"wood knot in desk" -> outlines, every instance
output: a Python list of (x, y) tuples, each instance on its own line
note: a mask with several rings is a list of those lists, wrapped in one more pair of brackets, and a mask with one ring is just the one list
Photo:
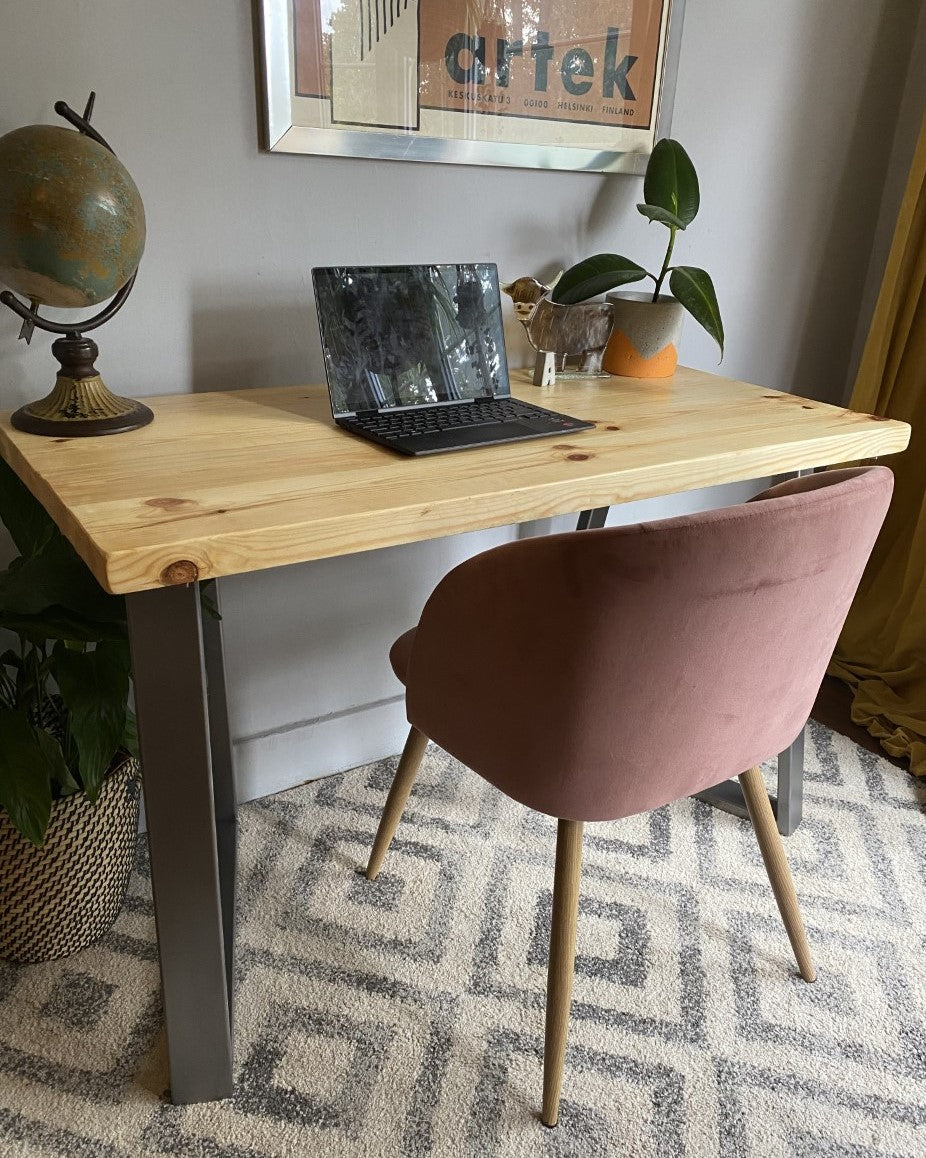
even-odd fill
[(191, 500), (173, 497), (158, 497), (150, 499), (144, 501), (146, 505), (154, 508), (168, 511), (196, 504)]
[(190, 560), (177, 560), (164, 568), (160, 575), (161, 584), (172, 586), (177, 585), (185, 585), (195, 582), (199, 576), (198, 566)]

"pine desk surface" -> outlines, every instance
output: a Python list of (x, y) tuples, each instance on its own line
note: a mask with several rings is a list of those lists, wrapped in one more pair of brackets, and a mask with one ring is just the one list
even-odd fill
[(336, 429), (331, 420), (326, 389), (322, 385), (159, 396), (146, 399), (156, 417), (150, 426), (128, 434), (91, 438), (45, 438), (13, 430), (7, 413), (0, 415), (0, 453), (38, 497), (107, 590), (124, 593), (356, 552), (735, 481), (899, 452), (909, 444), (909, 426), (694, 370), (680, 369), (672, 379), (565, 381), (544, 389), (533, 387), (526, 371), (511, 374), (516, 396), (595, 422), (595, 430), (416, 459), (404, 457)]

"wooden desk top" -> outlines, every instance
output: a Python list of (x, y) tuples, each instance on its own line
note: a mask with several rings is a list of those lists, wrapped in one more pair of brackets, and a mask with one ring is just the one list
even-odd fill
[(512, 389), (519, 397), (596, 422), (596, 430), (417, 459), (406, 458), (338, 430), (331, 421), (326, 388), (313, 386), (162, 396), (145, 399), (156, 415), (153, 425), (125, 435), (53, 440), (12, 430), (8, 413), (0, 415), (0, 453), (35, 493), (107, 590), (121, 593), (344, 554), (794, 470), (894, 453), (908, 446), (909, 426), (697, 371), (682, 369), (670, 380), (609, 379), (562, 382), (551, 388), (533, 388), (525, 371), (512, 374)]

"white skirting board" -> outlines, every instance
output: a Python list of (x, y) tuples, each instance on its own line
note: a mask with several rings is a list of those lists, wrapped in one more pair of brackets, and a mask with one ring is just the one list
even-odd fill
[(240, 739), (234, 744), (238, 798), (242, 802), (275, 793), (312, 779), (346, 770), (400, 752), (404, 744), (408, 729), (403, 692), (394, 697), (371, 704), (366, 704), (264, 734)]
[[(408, 728), (404, 704), (404, 692), (373, 704), (366, 704), (263, 734), (242, 738), (234, 742), (238, 803), (276, 793), (313, 779), (340, 772), (401, 752), (407, 736)], [(139, 830), (146, 831), (143, 799)]]

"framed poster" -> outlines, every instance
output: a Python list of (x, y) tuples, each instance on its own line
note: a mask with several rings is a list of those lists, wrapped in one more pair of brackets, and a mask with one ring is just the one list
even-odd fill
[(272, 151), (537, 168), (642, 172), (656, 139), (668, 133), (681, 28), (683, 0), (260, 0), (260, 24), (264, 70), (266, 147)]

